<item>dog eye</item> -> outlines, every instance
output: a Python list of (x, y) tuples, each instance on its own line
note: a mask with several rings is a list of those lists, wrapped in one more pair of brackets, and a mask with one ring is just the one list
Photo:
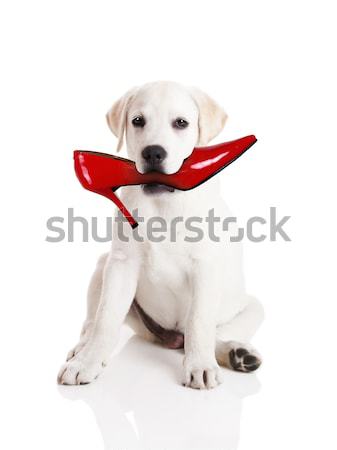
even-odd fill
[(173, 127), (176, 128), (181, 129), (185, 129), (189, 124), (186, 120), (181, 118), (177, 118), (173, 123)]
[(132, 124), (136, 127), (144, 127), (145, 125), (145, 120), (143, 116), (137, 116), (132, 119)]

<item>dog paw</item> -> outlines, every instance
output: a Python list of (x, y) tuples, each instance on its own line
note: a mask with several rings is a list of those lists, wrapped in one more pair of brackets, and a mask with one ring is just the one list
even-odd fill
[(75, 357), (85, 346), (87, 342), (87, 340), (80, 340), (80, 342), (72, 349), (68, 352), (66, 359), (66, 361), (68, 361)]
[(221, 370), (216, 361), (206, 361), (202, 363), (196, 363), (185, 357), (184, 364), (184, 369), (185, 375), (183, 385), (189, 387), (196, 389), (211, 389), (217, 386), (223, 382), (223, 378), (221, 372)]
[(87, 361), (79, 358), (75, 356), (70, 360), (65, 363), (61, 368), (58, 374), (57, 380), (58, 384), (65, 385), (81, 385), (90, 383), (97, 378), (102, 371), (106, 364), (104, 361), (100, 360)]
[(87, 343), (89, 339), (90, 334), (92, 327), (92, 322), (87, 320), (88, 321), (85, 321), (82, 328), (81, 335), (80, 339), (77, 345), (68, 352), (66, 359), (66, 361), (68, 361), (78, 354), (85, 346)]
[(252, 372), (258, 369), (262, 362), (260, 355), (251, 347), (244, 344), (236, 343), (232, 342), (231, 345), (232, 348), (229, 352), (229, 360), (231, 368), (236, 371), (245, 372)]

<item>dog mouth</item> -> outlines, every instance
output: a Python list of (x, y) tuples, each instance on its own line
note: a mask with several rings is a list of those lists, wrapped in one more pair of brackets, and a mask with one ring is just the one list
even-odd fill
[(148, 184), (142, 185), (143, 192), (149, 195), (166, 193), (169, 192), (174, 192), (175, 190), (173, 187), (164, 185), (162, 184), (154, 183), (152, 183)]

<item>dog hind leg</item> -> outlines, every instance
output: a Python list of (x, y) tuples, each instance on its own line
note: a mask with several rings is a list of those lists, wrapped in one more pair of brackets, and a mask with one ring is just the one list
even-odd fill
[(262, 306), (258, 300), (251, 298), (245, 309), (238, 314), (229, 322), (217, 327), (216, 358), (219, 364), (236, 371), (247, 372), (255, 371), (262, 363), (261, 357), (257, 351), (248, 343), (263, 321), (264, 314)]

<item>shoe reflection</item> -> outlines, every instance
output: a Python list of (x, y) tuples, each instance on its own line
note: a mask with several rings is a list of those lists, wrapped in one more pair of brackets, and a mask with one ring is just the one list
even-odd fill
[(181, 386), (183, 352), (169, 350), (147, 342), (134, 335), (127, 342), (120, 352), (111, 359), (107, 368), (94, 383), (84, 386), (58, 386), (60, 394), (69, 400), (83, 400), (93, 411), (105, 445), (105, 449), (141, 450), (157, 450), (161, 449), (172, 450), (210, 450), (214, 449), (233, 450), (238, 448), (243, 397), (259, 392), (260, 385), (255, 375), (237, 373), (224, 369), (224, 381), (222, 385), (211, 391), (198, 391)]

